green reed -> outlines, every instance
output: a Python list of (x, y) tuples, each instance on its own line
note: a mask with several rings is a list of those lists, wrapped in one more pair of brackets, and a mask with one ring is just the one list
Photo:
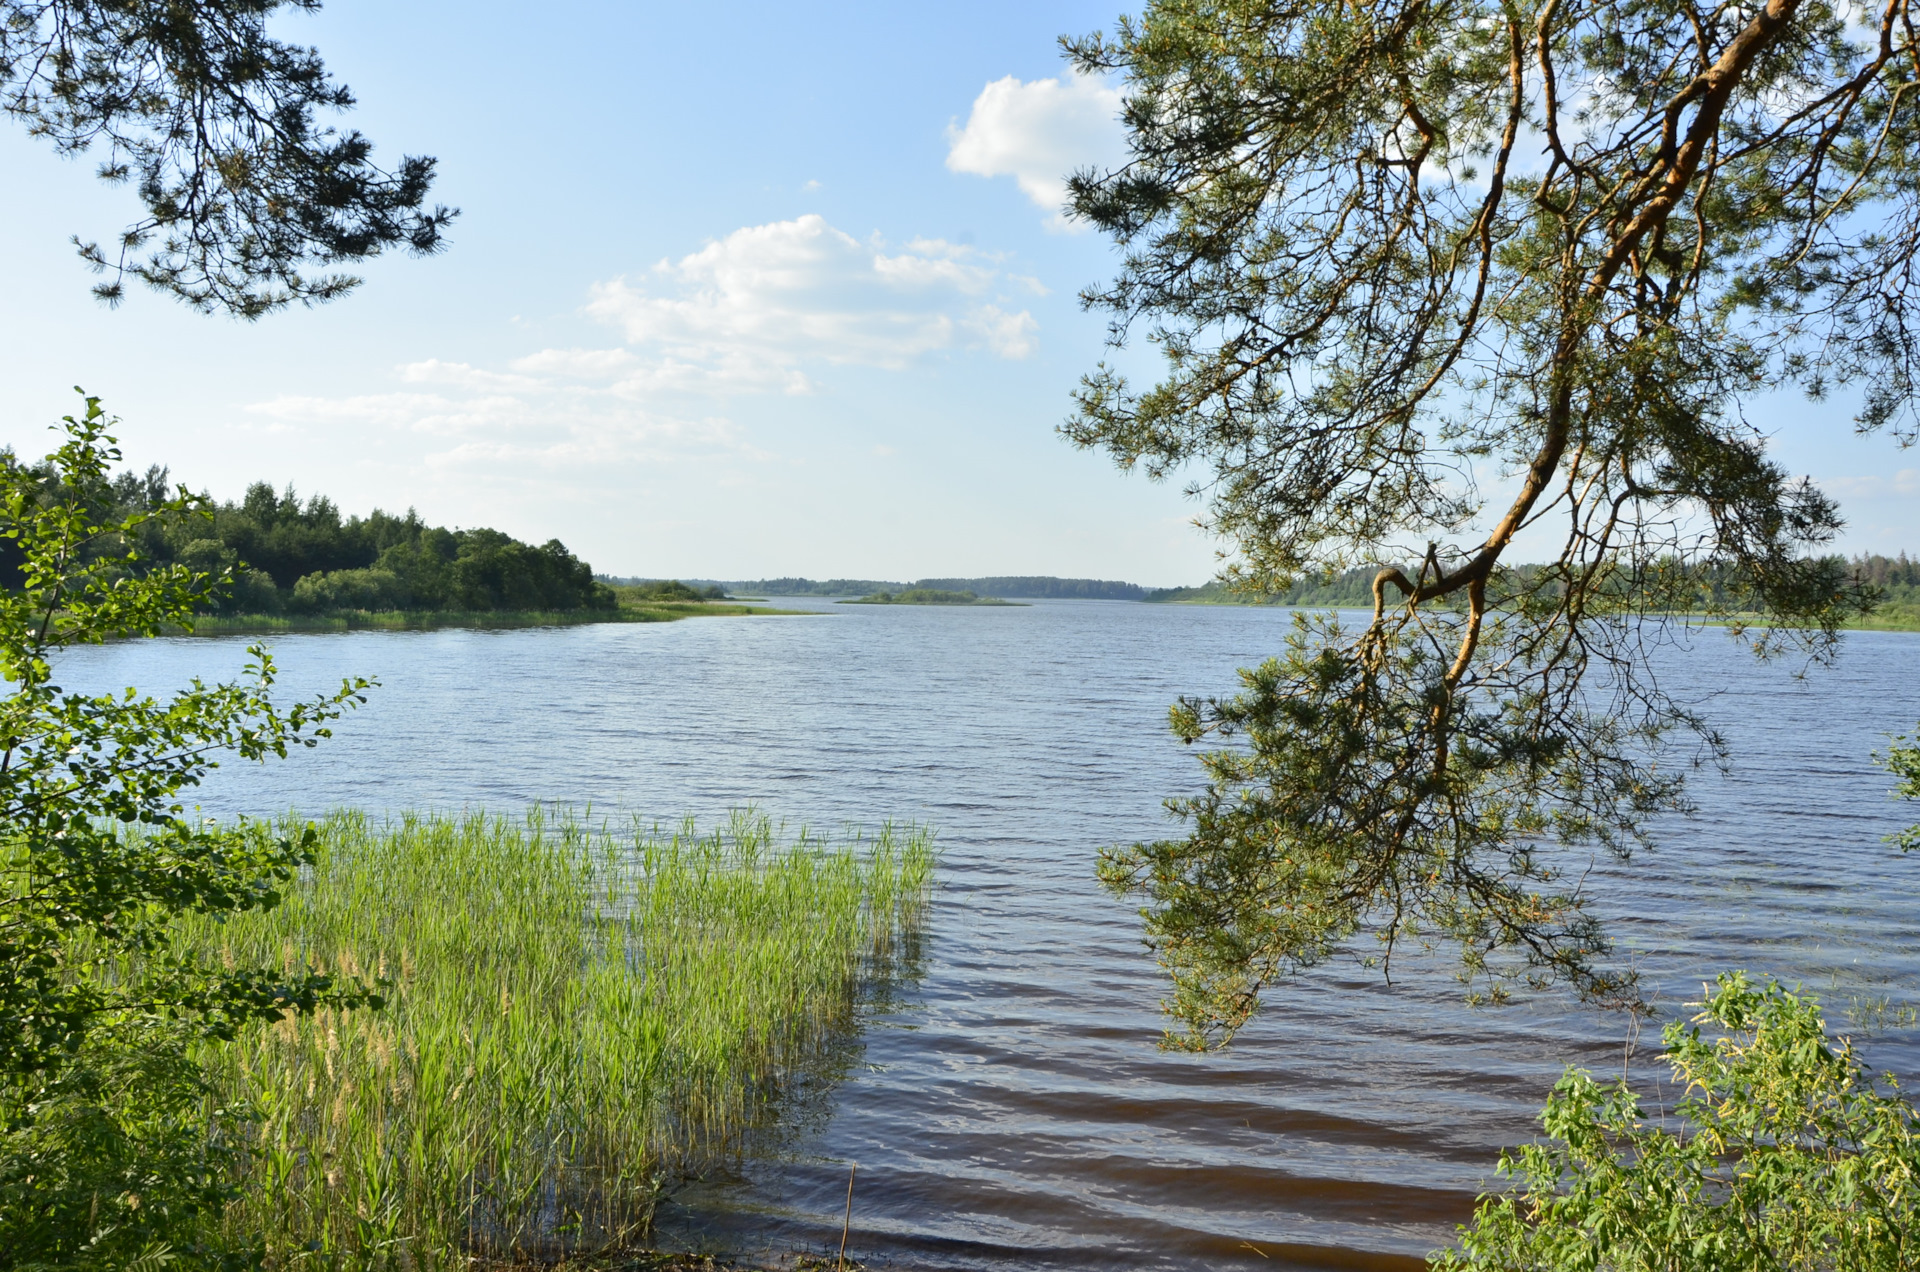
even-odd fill
[(805, 834), (783, 847), (768, 819), (738, 814), (717, 833), (594, 828), (574, 819), (410, 816), (384, 823), (345, 813), (322, 823), (320, 860), (278, 909), (195, 929), (190, 939), (235, 962), (311, 962), (333, 972), (391, 982), (386, 1009), (288, 1018), (206, 1052), (220, 1094), (252, 1107), (247, 1179), (226, 1218), (234, 1237), (263, 1236), (272, 1264), (422, 1267), (609, 1248), (644, 1235), (663, 1173), (739, 1149), (813, 1062), (855, 1027), (862, 994), (915, 942), (934, 866), (929, 834), (912, 828), (833, 846)]

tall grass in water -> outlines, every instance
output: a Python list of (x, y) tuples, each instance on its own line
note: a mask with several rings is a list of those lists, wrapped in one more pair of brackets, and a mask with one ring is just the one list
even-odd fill
[(574, 820), (414, 817), (383, 824), (345, 813), (323, 823), (320, 861), (279, 909), (197, 929), (193, 939), (240, 962), (266, 958), (392, 981), (385, 1010), (292, 1017), (208, 1050), (218, 1089), (256, 1109), (242, 1196), (226, 1216), (235, 1234), (264, 1234), (272, 1264), (428, 1267), (609, 1248), (644, 1235), (662, 1172), (736, 1149), (815, 1060), (854, 1028), (863, 988), (892, 972), (916, 938), (934, 864), (929, 834), (909, 829), (834, 847), (805, 835), (783, 848), (768, 820), (739, 814), (719, 833), (596, 830)]

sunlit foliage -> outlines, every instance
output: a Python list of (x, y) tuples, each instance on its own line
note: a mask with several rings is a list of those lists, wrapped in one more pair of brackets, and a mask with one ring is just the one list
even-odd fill
[[(1581, 879), (1596, 852), (1624, 858), (1644, 844), (1650, 814), (1683, 809), (1686, 761), (1724, 759), (1722, 740), (1655, 677), (1652, 651), (1674, 639), (1672, 615), (1719, 615), (1765, 652), (1797, 647), (1819, 658), (1876, 594), (1824, 549), (1842, 522), (1833, 500), (1772, 458), (1742, 404), (1777, 390), (1851, 394), (1860, 426), (1914, 439), (1920, 305), (1912, 264), (1920, 244), (1920, 53), (1905, 0), (1855, 10), (1819, 0), (1744, 5), (1396, 0), (1370, 6), (1263, 0), (1155, 0), (1109, 35), (1068, 42), (1079, 67), (1123, 79), (1129, 162), (1072, 179), (1071, 212), (1107, 233), (1124, 254), (1118, 274), (1084, 299), (1110, 315), (1116, 345), (1142, 336), (1165, 355), (1162, 378), (1142, 389), (1111, 365), (1085, 378), (1066, 436), (1155, 476), (1187, 476), (1230, 552), (1229, 578), (1262, 593), (1370, 567), (1370, 623), (1306, 629), (1232, 699), (1186, 701), (1173, 714), (1181, 737), (1231, 739), (1208, 763), (1207, 793), (1176, 808), (1192, 821), (1187, 839), (1110, 853), (1107, 882), (1144, 898), (1148, 937), (1180, 984), (1174, 1004), (1189, 1045), (1218, 1045), (1246, 1019), (1265, 985), (1371, 933), (1386, 952), (1435, 935), (1458, 942), (1474, 993), (1493, 1000), (1515, 982), (1569, 983), (1597, 1002), (1635, 1006), (1635, 981), (1588, 917)], [(1522, 570), (1519, 551), (1558, 553)]]
[(337, 297), (358, 284), (352, 274), (302, 271), (350, 266), (396, 246), (420, 255), (438, 251), (453, 210), (425, 207), (435, 160), (408, 156), (389, 172), (373, 164), (371, 142), (356, 131), (336, 132), (319, 117), (354, 105), (349, 89), (330, 78), (315, 50), (268, 35), (267, 23), (287, 11), (316, 10), (320, 0), (5, 0), (0, 3), (0, 108), (66, 155), (94, 152), (102, 180), (132, 186), (144, 211), (107, 246), (75, 239), (85, 260), (109, 276), (94, 291), (104, 300), (119, 301), (128, 275), (199, 308), (253, 318), (296, 301), (313, 303)]
[(1548, 1140), (1503, 1156), (1500, 1170), (1520, 1182), (1517, 1195), (1489, 1195), (1454, 1249), (1435, 1258), (1437, 1272), (1893, 1272), (1920, 1265), (1920, 1116), (1891, 1079), (1877, 1088), (1845, 1039), (1830, 1038), (1815, 1000), (1734, 972), (1724, 976), (1691, 1025), (1676, 1022), (1665, 1030), (1665, 1055), (1682, 1096), (1667, 1117), (1649, 1116), (1624, 1082), (1604, 1087), (1583, 1071), (1569, 1071), (1556, 1086), (1541, 1118)]
[(225, 755), (251, 761), (282, 758), (327, 736), (328, 722), (359, 701), (369, 682), (350, 679), (335, 692), (288, 705), (274, 696), (275, 666), (263, 647), (252, 648), (244, 680), (210, 685), (195, 680), (169, 696), (65, 690), (58, 682), (62, 649), (156, 632), (187, 621), (220, 580), (179, 565), (147, 570), (136, 545), (148, 517), (194, 515), (198, 502), (181, 491), (131, 519), (101, 521), (97, 497), (118, 454), (98, 401), (88, 398), (84, 415), (65, 420), (66, 442), (39, 466), (0, 462), (0, 538), (11, 550), (14, 585), (0, 592), (0, 672), (9, 684), (0, 704), (0, 1248), (21, 1265), (120, 1267), (161, 1253), (225, 1200), (230, 1187), (217, 1134), (229, 1111), (210, 1105), (184, 1049), (196, 1040), (232, 1037), (253, 1022), (370, 1002), (369, 991), (294, 960), (239, 962), (207, 958), (174, 941), (181, 915), (217, 917), (271, 909), (313, 852), (313, 831), (295, 826), (280, 835), (206, 824), (190, 814), (183, 799)]

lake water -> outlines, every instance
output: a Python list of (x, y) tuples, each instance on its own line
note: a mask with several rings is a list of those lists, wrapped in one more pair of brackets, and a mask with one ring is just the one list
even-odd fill
[[(290, 636), (274, 642), (289, 690), (311, 692), (351, 672), (379, 676), (382, 686), (327, 744), (279, 765), (222, 769), (201, 792), (209, 813), (421, 808), (519, 810), (540, 800), (703, 819), (744, 804), (821, 829), (907, 818), (935, 825), (944, 856), (922, 983), (868, 1030), (864, 1060), (791, 1155), (682, 1190), (663, 1217), (663, 1238), (755, 1257), (838, 1245), (849, 1164), (858, 1163), (850, 1256), (920, 1268), (1413, 1268), (1467, 1216), (1501, 1146), (1529, 1139), (1544, 1095), (1567, 1062), (1619, 1070), (1625, 1024), (1549, 996), (1500, 1010), (1468, 1010), (1441, 966), (1409, 969), (1390, 989), (1353, 964), (1336, 964), (1281, 992), (1227, 1053), (1201, 1057), (1158, 1052), (1160, 984), (1131, 914), (1091, 879), (1099, 847), (1168, 833), (1160, 799), (1195, 788), (1198, 765), (1164, 730), (1166, 705), (1180, 693), (1230, 691), (1234, 669), (1278, 651), (1288, 616), (1273, 610), (1058, 601), (1017, 608), (818, 607), (822, 615), (531, 630)], [(1682, 1013), (1710, 975), (1731, 965), (1772, 972), (1822, 990), (1841, 1026), (1851, 1001), (1920, 999), (1920, 866), (1880, 841), (1920, 812), (1894, 804), (1868, 753), (1920, 720), (1920, 635), (1852, 633), (1836, 668), (1757, 667), (1721, 633), (1705, 633), (1666, 660), (1668, 683), (1699, 699), (1736, 748), (1734, 775), (1697, 777), (1698, 817), (1664, 825), (1660, 851), (1600, 873), (1616, 935), (1635, 952), (1668, 1017)], [(72, 653), (62, 664), (68, 686), (163, 688), (238, 671), (244, 640), (161, 640)], [(1907, 1075), (1920, 1070), (1920, 1033), (1909, 1027), (1873, 1034), (1868, 1059)]]

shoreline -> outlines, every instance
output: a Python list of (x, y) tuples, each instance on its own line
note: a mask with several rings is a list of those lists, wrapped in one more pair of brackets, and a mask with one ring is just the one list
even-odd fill
[(663, 602), (640, 605), (624, 605), (616, 610), (537, 611), (350, 611), (325, 615), (208, 615), (196, 620), (191, 628), (169, 625), (162, 636), (205, 636), (339, 633), (354, 631), (420, 631), (454, 629), (516, 629), (615, 623), (673, 622), (684, 618), (806, 615), (814, 612), (723, 602)]
[[(335, 633), (355, 631), (418, 631), (454, 629), (516, 629), (612, 623), (672, 622), (691, 617), (822, 616), (828, 610), (779, 608), (763, 603), (665, 601), (639, 605), (624, 605), (615, 611), (352, 611), (327, 615), (208, 615), (197, 620), (191, 629), (168, 625), (162, 636), (209, 636)], [(1279, 604), (1272, 602), (1197, 598), (1138, 602), (1155, 605), (1285, 609), (1318, 612), (1367, 612), (1370, 607), (1356, 604)], [(1920, 634), (1920, 611), (1897, 606), (1892, 612), (1872, 614), (1841, 626), (1841, 631), (1878, 631)], [(837, 600), (836, 604), (913, 605), (932, 608), (1021, 607), (1024, 602), (986, 599), (968, 603), (880, 602), (854, 598)], [(1736, 617), (1671, 614), (1657, 616), (1683, 620), (1702, 627), (1728, 627), (1741, 620)]]
[[(1271, 601), (1200, 598), (1183, 598), (1139, 602), (1155, 605), (1286, 609), (1319, 612), (1371, 612), (1369, 604), (1308, 603), (1285, 604)], [(1894, 606), (1891, 612), (1870, 614), (1840, 626), (1841, 631), (1880, 631), (1920, 633), (1920, 609)], [(1740, 621), (1756, 627), (1751, 617), (1669, 613), (1647, 616), (1687, 620), (1704, 627), (1729, 627)]]
[(797, 1251), (788, 1260), (753, 1260), (718, 1254), (645, 1248), (587, 1255), (575, 1255), (549, 1262), (525, 1262), (477, 1261), (472, 1265), (484, 1272), (527, 1272), (529, 1268), (544, 1272), (868, 1272), (867, 1265), (850, 1255), (838, 1260), (834, 1255)]

